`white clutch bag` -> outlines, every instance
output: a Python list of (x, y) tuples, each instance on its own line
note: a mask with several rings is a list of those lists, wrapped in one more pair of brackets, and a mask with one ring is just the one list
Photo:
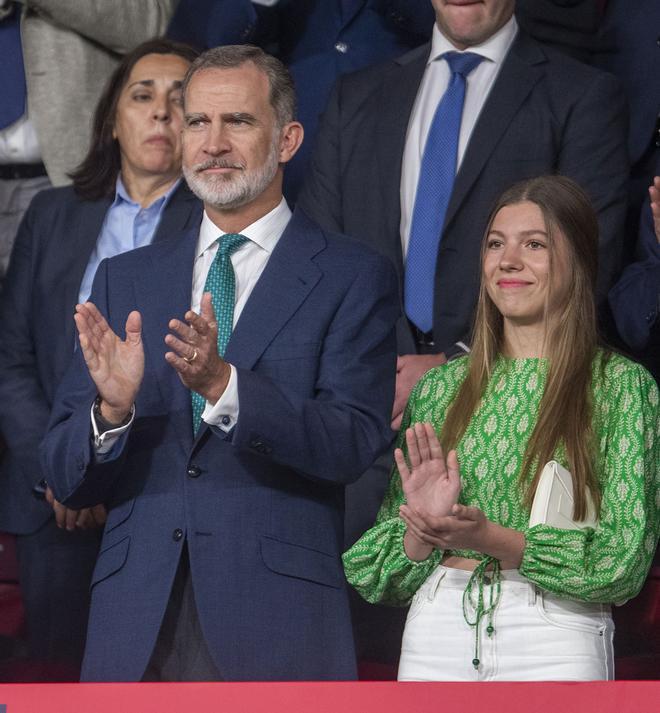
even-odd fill
[(545, 465), (541, 474), (533, 501), (530, 515), (529, 526), (543, 524), (562, 529), (580, 529), (588, 527), (595, 529), (598, 523), (592, 499), (587, 492), (587, 517), (582, 521), (574, 521), (573, 516), (573, 481), (571, 473), (555, 461), (550, 461)]

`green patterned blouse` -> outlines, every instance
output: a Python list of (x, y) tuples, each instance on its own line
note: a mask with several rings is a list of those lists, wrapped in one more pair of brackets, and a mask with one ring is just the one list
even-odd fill
[[(483, 398), (457, 448), (462, 480), (461, 503), (479, 507), (491, 521), (524, 532), (526, 543), (519, 572), (541, 588), (569, 598), (602, 603), (621, 602), (636, 595), (644, 582), (657, 544), (660, 516), (660, 428), (658, 387), (644, 368), (618, 355), (612, 355), (602, 369), (600, 354), (593, 367), (593, 424), (597, 442), (596, 471), (603, 491), (599, 524), (596, 529), (564, 530), (542, 525), (528, 528), (529, 511), (523, 506), (518, 479), (526, 444), (532, 432), (545, 382), (547, 361), (535, 359), (498, 359)], [(435, 549), (425, 561), (417, 562), (408, 559), (402, 546), (405, 526), (397, 511), (404, 501), (399, 474), (395, 467), (375, 524), (343, 557), (347, 579), (367, 601), (405, 606), (442, 559), (444, 553)], [(429, 421), (440, 432), (445, 415), (467, 373), (467, 357), (429, 371), (413, 389), (404, 417), (397, 445), (405, 449), (404, 431), (411, 423)], [(483, 554), (467, 551), (451, 551), (455, 555), (483, 560)], [(566, 458), (560, 447), (554, 458), (568, 468)]]

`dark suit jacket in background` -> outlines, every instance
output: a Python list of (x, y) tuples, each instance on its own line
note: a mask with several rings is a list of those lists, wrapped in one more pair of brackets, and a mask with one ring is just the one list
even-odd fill
[(655, 235), (651, 210), (648, 201), (643, 205), (636, 254), (636, 260), (625, 268), (620, 278), (609, 294), (609, 301), (619, 334), (638, 360), (642, 362), (660, 383), (660, 246)]
[[(489, 210), (500, 193), (518, 180), (548, 173), (560, 173), (572, 177), (588, 191), (598, 212), (601, 231), (599, 290), (602, 300), (620, 268), (628, 166), (626, 146), (626, 108), (616, 79), (539, 44), (521, 32), (513, 43), (475, 127), (456, 178), (446, 217), (437, 263), (433, 333), (438, 351), (443, 351), (459, 340), (468, 339), (480, 277), (480, 246)], [(408, 122), (429, 53), (428, 44), (397, 60), (344, 77), (338, 83), (322, 121), (300, 205), (324, 227), (357, 236), (390, 257), (398, 267), (401, 285), (404, 277), (399, 225), (401, 166)], [(398, 332), (400, 353), (415, 353), (415, 346), (406, 321), (401, 320)]]
[(61, 385), (43, 450), (47, 478), (58, 498), (74, 508), (106, 501), (110, 510), (92, 585), (92, 603), (83, 675), (84, 680), (139, 680), (150, 660), (186, 535), (198, 616), (211, 654), (221, 675), (229, 680), (342, 679), (355, 677), (355, 658), (345, 582), (342, 567), (344, 484), (355, 480), (389, 444), (395, 365), (394, 325), (398, 314), (395, 273), (385, 259), (357, 242), (324, 232), (298, 212), (278, 242), (235, 327), (224, 356), (237, 368), (240, 415), (230, 434), (204, 424), (193, 440), (190, 393), (164, 359), (168, 320), (189, 308), (196, 229), (176, 241), (163, 242), (103, 262), (98, 270), (92, 297), (117, 332), (123, 333), (126, 317), (133, 308), (142, 312), (146, 370), (136, 404), (135, 422), (106, 459), (96, 462), (90, 437), (90, 407), (96, 391), (79, 353)]

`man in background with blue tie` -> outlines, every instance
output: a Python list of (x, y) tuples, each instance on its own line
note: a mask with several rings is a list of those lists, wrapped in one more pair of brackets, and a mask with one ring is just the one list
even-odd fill
[(205, 203), (201, 227), (189, 234), (100, 263), (89, 303), (76, 307), (81, 349), (59, 390), (43, 451), (44, 473), (57, 498), (70, 508), (104, 502), (109, 513), (92, 583), (92, 602), (82, 680), (245, 680), (354, 679), (355, 657), (342, 562), (344, 485), (356, 479), (388, 445), (395, 370), (395, 323), (398, 313), (396, 275), (386, 259), (357, 242), (322, 230), (301, 213), (292, 215), (282, 196), (283, 169), (302, 142), (303, 128), (295, 119), (295, 97), (290, 75), (279, 61), (245, 44), (211, 49), (194, 62), (184, 81), (183, 166), (189, 186)]
[[(471, 322), (479, 283), (480, 246), (491, 204), (502, 191), (518, 180), (547, 173), (568, 174), (588, 191), (600, 216), (601, 242), (599, 295), (602, 300), (619, 270), (625, 212), (628, 169), (625, 103), (615, 79), (536, 42), (519, 29), (514, 15), (514, 0), (432, 0), (436, 18), (431, 42), (396, 60), (348, 76), (338, 81), (320, 125), (310, 167), (298, 204), (323, 227), (359, 237), (391, 258), (397, 268), (405, 314), (397, 325), (399, 360), (391, 427), (398, 428), (411, 388), (427, 370), (469, 350)], [(364, 492), (348, 493), (349, 543), (371, 524), (387, 480), (386, 467), (369, 479), (362, 479), (356, 487)], [(365, 655), (377, 658), (377, 651)]]

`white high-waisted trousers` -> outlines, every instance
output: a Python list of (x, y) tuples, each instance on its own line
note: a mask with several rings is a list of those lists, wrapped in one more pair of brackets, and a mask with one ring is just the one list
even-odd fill
[[(502, 570), (501, 575), (501, 596), (493, 617), (494, 632), (490, 638), (485, 631), (489, 621), (484, 616), (480, 624), (479, 668), (475, 669), (471, 661), (475, 658), (475, 628), (468, 625), (464, 619), (462, 601), (471, 572), (439, 566), (428, 578), (413, 598), (403, 636), (398, 679), (404, 681), (565, 681), (610, 680), (614, 678), (613, 653), (613, 624), (609, 605), (593, 604), (560, 598), (538, 589), (515, 570)], [(487, 602), (489, 585), (484, 583), (484, 597)]]

